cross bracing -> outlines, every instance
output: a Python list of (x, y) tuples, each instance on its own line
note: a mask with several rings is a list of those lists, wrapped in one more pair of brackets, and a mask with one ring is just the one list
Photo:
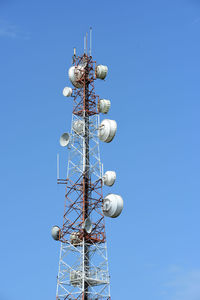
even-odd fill
[[(74, 88), (73, 93), (74, 101), (71, 128), (70, 141), (68, 145), (68, 158), (67, 179), (60, 183), (66, 183), (65, 208), (62, 227), (59, 239), (61, 242), (56, 298), (58, 300), (72, 299), (89, 300), (106, 300), (110, 299), (110, 282), (107, 253), (104, 216), (102, 212), (102, 205), (103, 197), (102, 188), (103, 184), (102, 179), (102, 166), (100, 158), (98, 130), (100, 125), (98, 109), (97, 110), (98, 98), (95, 93), (94, 85), (95, 75), (95, 62), (92, 61), (92, 57), (85, 55), (74, 59), (74, 64), (76, 67), (86, 63), (85, 68), (79, 82), (83, 88)], [(88, 232), (86, 225), (88, 221), (90, 226)]]

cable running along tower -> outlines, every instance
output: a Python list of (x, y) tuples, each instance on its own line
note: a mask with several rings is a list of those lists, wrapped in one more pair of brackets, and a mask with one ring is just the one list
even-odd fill
[(114, 120), (104, 119), (100, 124), (99, 117), (99, 113), (107, 114), (111, 105), (110, 100), (104, 99), (100, 99), (95, 93), (94, 83), (96, 79), (104, 80), (107, 74), (108, 70), (107, 66), (97, 65), (93, 59), (91, 53), (91, 44), (89, 54), (87, 54), (87, 36), (85, 39), (85, 50), (83, 56), (77, 56), (74, 48), (73, 63), (68, 72), (70, 81), (73, 85), (73, 89), (70, 87), (65, 87), (63, 91), (64, 97), (73, 97), (73, 107), (71, 129), (71, 133), (64, 133), (60, 139), (60, 145), (68, 148), (67, 179), (62, 179), (58, 178), (58, 183), (66, 185), (65, 203), (65, 207), (62, 227), (53, 226), (52, 231), (52, 237), (61, 242), (58, 276), (57, 277), (57, 285), (56, 300), (75, 299), (86, 300), (111, 299), (110, 294), (110, 278), (108, 268), (108, 264), (106, 240), (104, 216), (114, 218), (120, 215), (123, 208), (123, 200), (121, 196), (114, 194), (108, 194), (105, 198), (102, 191), (103, 185), (112, 186), (116, 178), (116, 173), (113, 171), (108, 171), (103, 174), (103, 169), (100, 159), (99, 144), (99, 140), (107, 143), (111, 142), (115, 135), (118, 126)]

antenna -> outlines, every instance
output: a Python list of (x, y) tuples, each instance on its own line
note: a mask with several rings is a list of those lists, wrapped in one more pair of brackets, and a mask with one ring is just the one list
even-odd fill
[(86, 54), (86, 36), (84, 36), (84, 54)]
[(88, 33), (86, 31), (86, 55), (87, 53), (87, 43), (88, 37)]
[(92, 56), (92, 27), (90, 27), (90, 44), (89, 55)]

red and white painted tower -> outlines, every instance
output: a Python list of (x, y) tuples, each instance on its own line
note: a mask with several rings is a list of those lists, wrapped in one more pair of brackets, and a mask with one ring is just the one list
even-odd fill
[(103, 198), (103, 185), (112, 186), (116, 178), (116, 173), (113, 171), (108, 171), (103, 174), (102, 165), (100, 159), (99, 140), (107, 143), (111, 142), (115, 135), (117, 128), (117, 124), (114, 120), (104, 119), (100, 124), (99, 117), (100, 113), (104, 114), (108, 113), (110, 106), (110, 101), (106, 99), (100, 99), (95, 93), (95, 88), (94, 83), (97, 78), (103, 80), (107, 76), (108, 68), (102, 65), (97, 65), (93, 59), (91, 53), (91, 47), (88, 55), (85, 45), (84, 55), (76, 56), (76, 52), (74, 49), (73, 64), (69, 70), (69, 78), (74, 88), (65, 87), (63, 91), (64, 96), (73, 98), (73, 107), (71, 129), (71, 133), (64, 133), (60, 139), (60, 145), (68, 148), (68, 153), (67, 179), (58, 179), (58, 184), (66, 184), (65, 207), (62, 227), (54, 226), (52, 230), (53, 239), (61, 241), (61, 245), (56, 297), (57, 300), (70, 299), (94, 300), (101, 299), (111, 299), (110, 292), (110, 278), (108, 268), (108, 264), (104, 216), (115, 218), (120, 214), (123, 208), (123, 200), (120, 195), (110, 194)]

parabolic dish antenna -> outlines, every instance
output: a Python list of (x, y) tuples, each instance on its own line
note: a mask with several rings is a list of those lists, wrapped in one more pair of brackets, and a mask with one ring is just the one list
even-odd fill
[(57, 226), (53, 226), (51, 232), (51, 234), (54, 240), (59, 240), (60, 236), (60, 228)]
[(110, 100), (102, 99), (100, 99), (99, 102), (99, 112), (106, 114), (107, 114), (110, 108), (111, 104)]
[(65, 133), (61, 135), (63, 136), (60, 137), (60, 144), (62, 147), (66, 147), (69, 143), (70, 139), (70, 137), (69, 133)]
[(104, 65), (98, 65), (96, 68), (96, 77), (102, 80), (104, 80), (107, 75), (108, 71), (108, 67)]
[(83, 228), (84, 228), (86, 232), (90, 234), (92, 230), (92, 224), (90, 218), (89, 217), (87, 218), (86, 219), (84, 223)]
[(116, 178), (116, 172), (114, 171), (108, 171), (104, 174), (103, 179), (103, 183), (108, 186), (112, 186), (115, 182)]
[(78, 135), (79, 133), (79, 135), (84, 133), (84, 122), (81, 120), (77, 120), (73, 122), (73, 129)]
[(123, 200), (121, 196), (116, 194), (109, 194), (104, 198), (103, 203), (103, 205), (102, 210), (104, 215), (108, 217), (114, 218), (118, 217), (121, 213), (123, 209)]
[(73, 90), (72, 92), (72, 88), (68, 87), (65, 87), (63, 90), (63, 95), (66, 97), (71, 97)]
[(70, 67), (68, 72), (69, 78), (72, 84), (77, 88), (82, 88), (83, 86), (83, 82), (81, 80), (82, 76), (83, 78), (84, 72), (85, 71), (83, 66), (81, 65), (77, 65), (79, 66), (74, 66)]
[(101, 122), (101, 123), (99, 127), (98, 134), (99, 139), (104, 142), (108, 143), (112, 141), (116, 133), (117, 128), (117, 124), (115, 120), (105, 119)]

